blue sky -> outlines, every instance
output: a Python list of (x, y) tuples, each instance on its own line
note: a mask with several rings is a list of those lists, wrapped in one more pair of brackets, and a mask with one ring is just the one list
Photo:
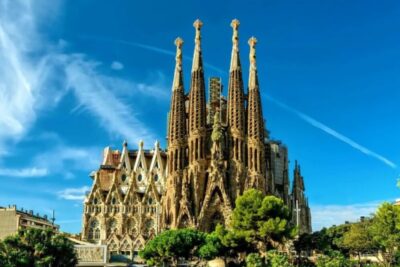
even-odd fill
[(395, 1), (231, 1), (227, 4), (221, 1), (119, 1), (1, 0), (0, 5), (0, 206), (12, 204), (47, 215), (55, 208), (57, 221), (65, 231), (80, 232), (83, 194), (92, 185), (88, 174), (99, 165), (103, 148), (108, 145), (119, 148), (125, 138), (133, 148), (143, 138), (147, 147), (151, 147), (156, 139), (165, 144), (166, 122), (174, 65), (174, 39), (180, 35), (184, 40), (184, 62), (185, 86), (188, 91), (194, 32), (192, 22), (199, 17), (203, 21), (202, 44), (206, 76), (221, 76), (226, 89), (231, 47), (230, 21), (234, 18), (240, 19), (240, 39), (241, 59), (245, 68), (244, 78), (247, 83), (248, 53), (247, 39), (254, 35), (258, 38), (257, 58), (264, 114), (272, 137), (282, 140), (289, 148), (292, 168), (295, 159), (300, 161), (312, 210), (314, 229), (372, 213), (380, 201), (392, 201), (400, 195), (396, 185), (400, 164), (400, 126), (398, 122), (400, 91), (400, 3)]

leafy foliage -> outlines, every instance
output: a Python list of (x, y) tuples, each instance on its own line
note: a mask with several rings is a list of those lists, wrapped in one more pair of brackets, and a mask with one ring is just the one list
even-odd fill
[(355, 266), (354, 262), (351, 261), (338, 251), (336, 251), (328, 255), (322, 255), (318, 257), (316, 264), (317, 267), (351, 267)]
[(246, 260), (246, 267), (267, 267), (266, 262), (265, 264), (265, 259), (262, 257), (257, 253), (251, 253), (247, 255)]
[(4, 241), (0, 243), (0, 265), (7, 267), (17, 266), (22, 267), (35, 266), (39, 267), (42, 266), (65, 267), (76, 266), (77, 260), (74, 250), (73, 245), (64, 235), (58, 234), (50, 230), (30, 229), (19, 231), (17, 235), (7, 237)]
[(158, 235), (147, 243), (144, 249), (140, 252), (140, 256), (147, 261), (147, 264), (151, 266), (160, 265), (164, 263), (169, 264), (176, 265), (179, 258), (189, 259), (198, 256), (198, 248), (203, 245), (206, 237), (204, 233), (198, 231), (193, 229), (178, 229), (176, 230), (167, 230)]
[(280, 253), (275, 250), (270, 250), (272, 251), (268, 251), (267, 255), (268, 263), (268, 267), (293, 267), (293, 266), (290, 262), (288, 256), (285, 254)]
[(400, 206), (395, 205), (387, 203), (383, 203), (378, 209), (373, 219), (371, 227), (371, 233), (375, 242), (379, 249), (383, 251), (383, 263), (387, 266), (391, 266), (391, 264), (395, 264), (396, 256), (396, 248), (399, 247), (400, 241)]
[(344, 233), (342, 242), (341, 246), (347, 249), (354, 254), (357, 254), (360, 264), (361, 262), (361, 254), (374, 251), (377, 251), (376, 247), (376, 243), (373, 239), (370, 226), (372, 222), (369, 220), (365, 220), (360, 222), (352, 224), (347, 232)]
[(254, 189), (250, 189), (241, 196), (236, 199), (236, 206), (233, 212), (232, 225), (232, 229), (236, 234), (236, 235), (244, 237), (246, 241), (255, 245), (265, 244), (268, 247), (274, 247), (274, 244), (281, 243), (286, 239), (294, 237), (295, 233), (295, 228), (289, 224), (290, 214), (288, 209), (284, 204), (283, 200), (273, 196), (268, 196), (264, 197), (260, 191)]

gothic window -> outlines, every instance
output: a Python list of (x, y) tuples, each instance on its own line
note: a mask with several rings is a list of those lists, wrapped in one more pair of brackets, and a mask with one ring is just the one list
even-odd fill
[(100, 230), (99, 223), (97, 219), (93, 219), (95, 220), (92, 220), (89, 226), (88, 236), (88, 240), (99, 240), (100, 238)]
[(156, 159), (154, 167), (157, 168), (158, 168), (158, 161)]
[(150, 234), (154, 227), (154, 221), (152, 219), (148, 219), (145, 224), (145, 232), (146, 234)]
[(110, 236), (111, 234), (116, 232), (117, 230), (117, 221), (115, 219), (111, 219), (108, 221), (107, 228), (107, 236)]
[(94, 205), (98, 204), (98, 199), (95, 197), (93, 200), (93, 204), (96, 204)]
[(94, 240), (99, 240), (100, 238), (100, 230), (98, 227), (96, 230), (95, 228), (94, 235)]
[(153, 179), (154, 179), (155, 182), (157, 182), (159, 178), (157, 174), (155, 174)]
[(113, 195), (111, 202), (112, 205), (115, 205), (116, 203), (116, 199)]
[(136, 235), (137, 231), (137, 225), (135, 220), (133, 219), (129, 219), (127, 225), (127, 230), (128, 234), (132, 235)]
[(142, 175), (140, 173), (137, 178), (137, 179), (140, 183), (143, 179)]
[(153, 200), (150, 196), (147, 201), (148, 203), (148, 205), (152, 205), (153, 204)]
[(122, 182), (125, 182), (127, 177), (124, 173), (121, 177)]

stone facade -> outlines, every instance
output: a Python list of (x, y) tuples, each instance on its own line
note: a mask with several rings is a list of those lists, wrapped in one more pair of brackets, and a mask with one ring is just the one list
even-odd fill
[[(263, 115), (256, 61), (256, 38), (252, 37), (248, 42), (250, 49), (249, 58), (250, 64), (248, 86), (245, 94), (239, 50), (238, 28), (240, 22), (234, 19), (231, 24), (233, 29), (231, 62), (229, 73), (228, 97), (222, 96), (222, 82), (220, 78), (214, 77), (210, 79), (209, 86), (210, 98), (206, 104), (204, 69), (201, 46), (201, 21), (196, 20), (194, 24), (195, 30), (195, 44), (189, 93), (185, 92), (182, 65), (182, 39), (176, 38), (176, 60), (172, 90), (170, 110), (168, 114), (167, 149), (162, 151), (157, 142), (152, 150), (144, 150), (142, 141), (138, 150), (129, 150), (125, 141), (122, 151), (105, 149), (102, 163), (99, 169), (92, 174), (93, 186), (85, 201), (82, 238), (100, 244), (107, 244), (110, 252), (131, 256), (144, 245), (147, 240), (163, 229), (186, 227), (194, 227), (204, 231), (210, 231), (219, 223), (228, 225), (236, 198), (249, 188), (256, 188), (265, 193), (280, 196), (293, 210), (293, 201), (297, 200), (306, 211), (308, 207), (304, 193), (303, 182), (295, 182), (293, 188), (293, 197), (289, 192), (288, 152), (286, 147), (279, 142), (270, 140)], [(302, 222), (309, 224), (311, 220), (308, 209)], [(312, 231), (307, 225), (306, 230)]]

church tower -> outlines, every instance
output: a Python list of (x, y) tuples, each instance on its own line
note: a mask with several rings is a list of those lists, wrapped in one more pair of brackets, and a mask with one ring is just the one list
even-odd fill
[(231, 22), (231, 26), (233, 29), (232, 44), (232, 50), (229, 75), (228, 96), (227, 119), (229, 139), (229, 149), (230, 157), (229, 168), (230, 178), (228, 182), (232, 192), (231, 198), (234, 199), (243, 192), (245, 185), (245, 159), (246, 155), (245, 128), (245, 99), (243, 87), (242, 70), (240, 61), (239, 50), (238, 28), (240, 23), (236, 18)]
[(250, 49), (250, 53), (249, 55), (250, 65), (248, 86), (247, 129), (248, 147), (247, 151), (248, 155), (248, 175), (246, 183), (246, 188), (257, 188), (266, 194), (266, 163), (265, 158), (264, 129), (264, 125), (261, 102), (260, 95), (256, 61), (256, 54), (255, 47), (257, 42), (257, 38), (251, 37), (248, 42)]
[(191, 75), (191, 84), (189, 96), (189, 128), (188, 142), (189, 148), (188, 152), (189, 156), (189, 166), (187, 182), (188, 193), (191, 200), (189, 210), (195, 218), (200, 211), (202, 198), (204, 197), (205, 183), (205, 177), (207, 145), (207, 137), (206, 120), (207, 116), (206, 111), (205, 83), (203, 65), (201, 46), (201, 33), (200, 31), (203, 24), (200, 20), (196, 20), (193, 25), (195, 29), (195, 44)]
[(185, 99), (185, 95), (183, 82), (182, 63), (182, 49), (183, 41), (180, 37), (175, 40), (176, 50), (176, 62), (173, 82), (172, 87), (172, 94), (169, 119), (168, 132), (168, 152), (167, 156), (168, 160), (168, 169), (166, 197), (164, 204), (164, 222), (167, 227), (176, 225), (179, 208), (179, 200), (181, 199), (183, 171), (187, 164), (186, 155), (187, 144), (186, 135), (186, 122)]
[(293, 215), (292, 218), (292, 223), (299, 227), (299, 234), (308, 233), (312, 233), (311, 222), (311, 214), (308, 202), (308, 198), (306, 198), (305, 193), (304, 179), (301, 173), (301, 169), (299, 164), (295, 160), (294, 178), (292, 191), (291, 198)]

